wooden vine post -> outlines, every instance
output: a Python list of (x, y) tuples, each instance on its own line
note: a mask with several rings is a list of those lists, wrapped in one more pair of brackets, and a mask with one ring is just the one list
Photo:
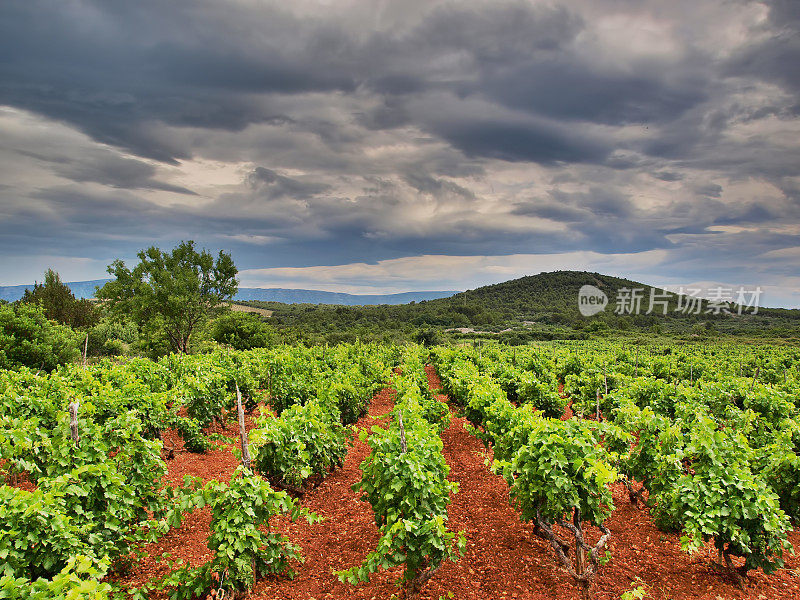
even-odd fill
[[(576, 571), (580, 574), (584, 574), (586, 570), (586, 560), (584, 546), (581, 538), (576, 545)], [(576, 508), (573, 514), (573, 524), (577, 530), (581, 530), (580, 513), (580, 509)]]
[(402, 417), (402, 412), (398, 411), (398, 423), (400, 431), (400, 437), (401, 441), (402, 453), (407, 453), (407, 445)]
[(601, 397), (600, 388), (597, 388), (596, 397), (596, 421), (600, 423), (600, 418), (601, 414), (600, 409), (600, 403)]
[(86, 370), (87, 366), (87, 362), (88, 344), (89, 335), (87, 332), (85, 339), (83, 354), (83, 370)]
[[(244, 468), (248, 473), (252, 474), (251, 465), (251, 459), (249, 451), (244, 419), (244, 409), (243, 409), (241, 393), (237, 382), (235, 381), (236, 392), (237, 396), (237, 407), (242, 454), (242, 464)], [(256, 561), (254, 556), (251, 562), (251, 568), (255, 579), (258, 574), (256, 570)]]
[(69, 402), (68, 409), (70, 416), (70, 424), (71, 436), (76, 445), (79, 441), (78, 420), (79, 401), (77, 401)]
[(236, 381), (237, 406), (238, 418), (240, 431), (240, 435), (242, 454), (242, 463), (245, 469), (249, 471), (251, 470), (251, 459), (248, 446), (247, 433), (246, 433), (241, 393), (237, 382)]
[(760, 365), (759, 365), (756, 370), (752, 380), (749, 392), (752, 392), (754, 388), (756, 382), (759, 376), (760, 372)]

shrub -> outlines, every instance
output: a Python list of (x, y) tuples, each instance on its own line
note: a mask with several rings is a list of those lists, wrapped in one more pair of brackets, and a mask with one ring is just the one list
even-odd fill
[(78, 357), (80, 335), (67, 326), (57, 324), (47, 319), (41, 307), (34, 304), (21, 303), (12, 305), (8, 304), (0, 306), (0, 368), (15, 369), (22, 366), (49, 371)]

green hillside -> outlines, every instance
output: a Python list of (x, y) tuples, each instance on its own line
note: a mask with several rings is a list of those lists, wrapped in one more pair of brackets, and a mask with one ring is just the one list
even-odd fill
[[(664, 300), (663, 291), (635, 281), (594, 273), (575, 271), (556, 271), (521, 278), (460, 293), (446, 298), (394, 306), (285, 305), (278, 303), (251, 302), (247, 304), (273, 310), (272, 323), (299, 339), (345, 341), (359, 337), (366, 339), (407, 339), (411, 336), (466, 337), (494, 337), (514, 343), (538, 339), (569, 339), (616, 335), (654, 334), (700, 337), (731, 335), (793, 339), (800, 337), (800, 310), (759, 309), (757, 314), (750, 314), (753, 309), (744, 309), (740, 315), (736, 306), (729, 306), (730, 313), (714, 314), (714, 308), (705, 301), (700, 303), (699, 314), (680, 312), (677, 295), (671, 295), (666, 307), (656, 303), (651, 314), (647, 314), (652, 292), (657, 300)], [(587, 318), (578, 311), (578, 293), (583, 285), (593, 285), (609, 298), (605, 310)], [(618, 294), (625, 290), (639, 289), (641, 298), (637, 311), (628, 302), (618, 315)]]

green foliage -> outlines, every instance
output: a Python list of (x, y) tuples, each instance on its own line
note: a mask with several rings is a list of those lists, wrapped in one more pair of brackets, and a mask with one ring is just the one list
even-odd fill
[(182, 242), (168, 254), (155, 247), (151, 247), (138, 253), (139, 263), (133, 270), (128, 269), (122, 261), (118, 260), (108, 267), (108, 272), (116, 278), (98, 290), (98, 297), (106, 299), (111, 310), (119, 315), (129, 315), (146, 332), (161, 333), (165, 335), (173, 351), (187, 353), (190, 348), (190, 338), (195, 329), (209, 317), (225, 299), (231, 298), (237, 292), (236, 269), (230, 256), (221, 251), (216, 259), (207, 251), (196, 252), (193, 241)]
[(403, 449), (398, 421), (394, 421), (387, 430), (374, 427), (369, 438), (371, 453), (361, 464), (362, 478), (353, 488), (362, 492), (362, 499), (370, 502), (380, 534), (376, 549), (370, 553), (362, 564), (339, 573), (340, 579), (355, 584), (361, 581), (369, 581), (370, 575), (380, 568), (384, 570), (404, 563), (405, 569), (401, 581), (412, 598), (445, 558), (455, 561), (465, 548), (464, 532), (457, 535), (446, 528), (447, 510), (451, 493), (457, 492), (457, 484), (446, 479), (449, 469), (442, 455), (442, 443), (433, 425), (418, 417), (407, 415), (404, 422), (407, 451)]
[(74, 523), (66, 513), (62, 499), (57, 492), (37, 490), (30, 492), (7, 486), (0, 486), (0, 576), (23, 577), (33, 580), (42, 577), (52, 577), (66, 567), (70, 556), (87, 550)]
[(74, 328), (85, 328), (90, 327), (97, 321), (98, 315), (94, 305), (87, 299), (76, 299), (69, 287), (61, 281), (59, 274), (52, 269), (48, 269), (45, 274), (44, 284), (35, 283), (33, 291), (26, 289), (21, 300), (22, 303), (36, 304), (42, 307), (47, 318)]
[(447, 405), (437, 399), (430, 390), (427, 377), (420, 355), (421, 348), (413, 346), (404, 348), (402, 360), (402, 374), (396, 374), (393, 378), (394, 387), (397, 393), (393, 414), (401, 411), (405, 414), (412, 413), (437, 427), (439, 433), (450, 425), (450, 411)]
[(0, 600), (51, 600), (55, 598), (67, 600), (107, 600), (112, 597), (112, 587), (107, 583), (101, 583), (100, 579), (104, 576), (107, 570), (107, 565), (102, 563), (98, 565), (90, 558), (77, 554), (70, 557), (63, 569), (51, 579), (41, 578), (34, 580), (24, 577), (17, 577), (5, 574), (0, 575)]
[(213, 421), (224, 421), (224, 411), (234, 397), (228, 392), (227, 379), (221, 369), (209, 361), (203, 361), (184, 373), (176, 386), (176, 393), (185, 407), (190, 418), (195, 419), (202, 428), (208, 427)]
[(791, 547), (786, 537), (790, 528), (787, 516), (779, 507), (778, 497), (763, 480), (751, 471), (752, 452), (742, 435), (728, 430), (719, 430), (712, 419), (698, 413), (690, 431), (686, 446), (678, 450), (675, 455), (663, 460), (678, 460), (685, 466), (671, 494), (672, 510), (681, 517), (685, 534), (681, 544), (690, 551), (698, 549), (704, 541), (712, 539), (721, 554), (745, 557), (744, 571), (759, 568), (767, 574), (783, 566), (782, 553)]
[(279, 417), (267, 416), (258, 420), (258, 429), (251, 430), (249, 435), (254, 456), (254, 464), (258, 470), (278, 483), (298, 487), (313, 474), (325, 476), (331, 468), (342, 466), (351, 432), (316, 401), (311, 401), (304, 405), (294, 405), (283, 411)]
[(131, 350), (136, 344), (138, 337), (138, 332), (135, 324), (128, 320), (113, 319), (109, 317), (103, 317), (89, 330), (88, 349), (88, 354), (95, 356), (117, 356), (129, 354)]
[(582, 520), (598, 525), (602, 523), (614, 508), (610, 486), (617, 478), (617, 474), (611, 464), (613, 460), (602, 446), (596, 431), (588, 422), (573, 419), (566, 421), (551, 419), (539, 419), (525, 444), (516, 452), (511, 460), (497, 465), (509, 484), (511, 498), (519, 509), (524, 520), (537, 520), (537, 515), (552, 522), (570, 518), (575, 509), (579, 509)]
[(22, 303), (13, 305), (0, 305), (0, 369), (14, 369), (24, 366), (49, 371), (62, 364), (68, 363), (79, 356), (79, 335), (67, 326), (57, 324), (47, 319), (41, 307), (35, 304)]
[(517, 394), (520, 402), (526, 403), (530, 403), (537, 408), (542, 411), (545, 417), (558, 418), (563, 414), (567, 404), (567, 399), (560, 396), (551, 384), (547, 384), (540, 381), (533, 375), (526, 373), (522, 375), (517, 383)]
[(201, 595), (213, 587), (220, 590), (246, 590), (252, 588), (257, 578), (268, 574), (293, 576), (292, 561), (303, 561), (299, 548), (284, 535), (272, 530), (270, 518), (284, 514), (294, 521), (303, 515), (311, 524), (320, 520), (318, 516), (302, 508), (284, 492), (274, 491), (267, 482), (239, 467), (227, 484), (213, 480), (197, 492), (194, 506), (198, 508), (208, 505), (211, 510), (211, 535), (207, 541), (214, 558), (196, 569), (185, 565), (173, 572), (161, 582), (161, 588), (172, 588), (170, 599), (187, 599)]
[(800, 523), (800, 424), (796, 421), (784, 422), (783, 428), (774, 432), (771, 438), (763, 447), (756, 450), (756, 458), (753, 465), (753, 472), (761, 474), (764, 481), (769, 482), (774, 491), (778, 494), (781, 509), (796, 523)]
[(231, 347), (237, 350), (247, 350), (255, 348), (269, 347), (272, 343), (274, 334), (272, 329), (255, 314), (230, 310), (217, 317), (212, 324), (211, 337), (217, 342)]
[(648, 596), (647, 590), (645, 586), (641, 584), (635, 586), (634, 584), (641, 581), (638, 577), (629, 590), (627, 590), (620, 595), (620, 600), (642, 600)]

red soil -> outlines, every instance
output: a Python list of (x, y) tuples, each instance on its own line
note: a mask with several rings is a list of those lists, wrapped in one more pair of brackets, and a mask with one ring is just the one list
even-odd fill
[[(423, 591), (422, 599), (452, 598), (459, 600), (537, 600), (581, 597), (570, 576), (557, 565), (551, 548), (532, 534), (532, 527), (519, 521), (517, 512), (509, 505), (507, 484), (485, 466), (492, 454), (464, 429), (465, 419), (454, 415), (450, 427), (443, 432), (444, 454), (450, 468), (450, 479), (460, 483), (460, 491), (453, 496), (449, 512), (449, 529), (467, 532), (467, 552), (457, 563), (445, 563)], [(753, 573), (742, 592), (713, 565), (717, 553), (710, 546), (693, 556), (680, 551), (679, 534), (659, 532), (646, 511), (631, 504), (623, 486), (614, 487), (615, 510), (609, 518), (611, 561), (599, 571), (594, 589), (597, 600), (619, 599), (621, 593), (636, 585), (643, 585), (653, 600), (706, 599), (796, 600), (800, 595), (800, 561), (797, 556), (787, 556), (787, 568), (771, 576)], [(340, 583), (332, 571), (359, 564), (377, 542), (377, 531), (370, 506), (350, 487), (360, 479), (359, 465), (369, 452), (369, 445), (356, 439), (341, 469), (331, 473), (318, 487), (305, 493), (301, 504), (325, 518), (324, 522), (309, 526), (305, 520), (292, 523), (282, 517), (271, 524), (301, 546), (306, 562), (298, 566), (295, 580), (272, 578), (260, 580), (247, 598), (267, 600), (286, 599), (388, 599), (398, 591), (393, 582), (400, 576), (401, 568), (375, 574), (370, 583), (357, 586)], [(196, 565), (212, 558), (206, 544), (210, 519), (207, 509), (188, 516), (182, 527), (146, 549), (151, 556), (141, 561), (124, 581), (128, 583), (141, 582), (166, 570), (156, 556), (165, 550)], [(169, 464), (168, 482), (179, 482), (186, 473), (204, 478), (228, 479), (238, 463), (229, 450), (218, 450), (202, 456), (179, 452)], [(368, 414), (355, 426), (360, 430), (381, 423), (377, 418), (392, 409), (394, 392), (387, 388), (374, 397)], [(426, 368), (432, 389), (442, 387), (432, 367)], [(796, 551), (800, 550), (800, 532), (789, 536)]]

